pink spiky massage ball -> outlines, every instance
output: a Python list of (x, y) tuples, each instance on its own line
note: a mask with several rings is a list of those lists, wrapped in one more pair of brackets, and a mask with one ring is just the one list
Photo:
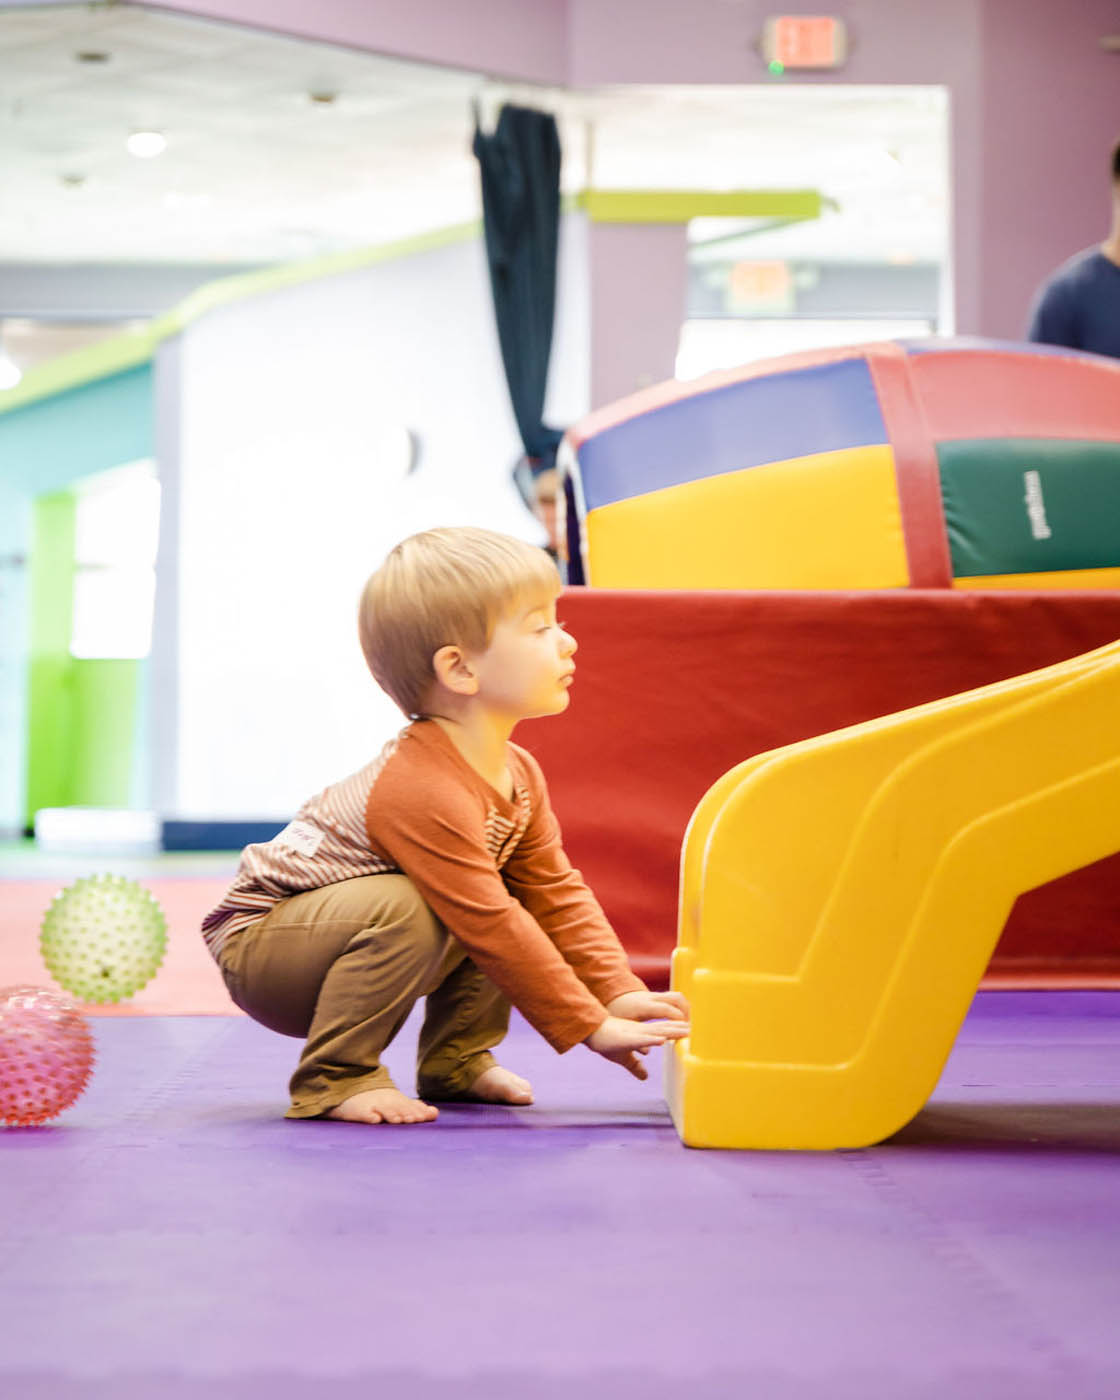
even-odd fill
[(24, 985), (0, 988), (0, 1122), (25, 1127), (46, 1122), (73, 1104), (85, 1088), (91, 1076), (94, 1057), (93, 1037), (84, 1018), (73, 1000), (49, 988)]

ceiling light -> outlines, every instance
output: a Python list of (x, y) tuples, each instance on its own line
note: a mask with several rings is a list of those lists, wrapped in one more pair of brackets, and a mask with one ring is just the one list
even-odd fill
[(160, 155), (166, 148), (166, 139), (161, 133), (150, 130), (140, 130), (132, 133), (128, 138), (126, 145), (128, 152), (132, 155), (139, 158), (150, 158)]

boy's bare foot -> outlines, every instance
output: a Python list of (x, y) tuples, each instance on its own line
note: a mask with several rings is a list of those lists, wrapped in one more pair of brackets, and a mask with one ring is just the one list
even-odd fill
[(434, 1121), (438, 1116), (438, 1109), (418, 1099), (409, 1098), (394, 1087), (361, 1091), (344, 1100), (327, 1114), (328, 1118), (344, 1121), (374, 1124), (380, 1123), (401, 1124)]
[(498, 1064), (484, 1071), (471, 1085), (469, 1096), (482, 1102), (525, 1106), (533, 1103), (533, 1095), (530, 1083), (522, 1077)]

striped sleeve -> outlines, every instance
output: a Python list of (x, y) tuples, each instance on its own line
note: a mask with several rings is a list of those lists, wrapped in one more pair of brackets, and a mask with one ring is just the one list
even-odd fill
[(249, 845), (243, 852), (235, 881), (219, 905), (207, 915), (202, 924), (203, 937), (215, 958), (230, 935), (265, 916), (277, 902), (293, 895), (359, 876), (394, 872), (398, 868), (382, 853), (371, 850), (365, 826), (365, 811), (368, 795), (381, 771), (396, 751), (397, 741), (393, 739), (372, 763), (306, 802), (294, 818), (272, 841)]

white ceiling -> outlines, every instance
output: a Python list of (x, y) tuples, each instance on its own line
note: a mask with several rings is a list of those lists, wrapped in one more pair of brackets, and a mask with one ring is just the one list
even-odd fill
[[(502, 100), (518, 100), (556, 112), (562, 130), (565, 190), (580, 189), (590, 176), (599, 187), (818, 188), (834, 205), (817, 224), (754, 237), (751, 252), (858, 260), (936, 260), (945, 256), (948, 195), (945, 97), (942, 90), (786, 84), (727, 87), (612, 88), (586, 91), (500, 86), (477, 74), (441, 69), (138, 8), (68, 6), (0, 10), (0, 154), (6, 183), (0, 213), (0, 263), (233, 263), (286, 261), (388, 240), (478, 217), (477, 166), (470, 152), (473, 100), (490, 120)], [(126, 154), (125, 139), (141, 127), (159, 129), (168, 139), (165, 154), (145, 161)]]

